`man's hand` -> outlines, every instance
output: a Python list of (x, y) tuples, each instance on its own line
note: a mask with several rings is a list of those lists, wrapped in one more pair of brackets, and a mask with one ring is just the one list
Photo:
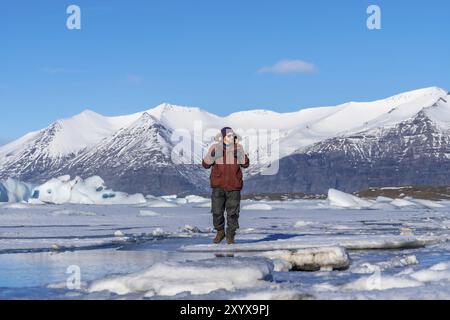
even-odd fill
[(245, 152), (243, 147), (241, 144), (237, 143), (236, 146), (234, 156), (237, 160), (237, 163), (242, 166), (247, 166), (248, 168), (248, 157)]
[(209, 169), (218, 159), (223, 157), (223, 148), (219, 147), (218, 144), (215, 144), (211, 146), (207, 154), (203, 160), (202, 164), (205, 169)]
[(223, 157), (223, 147), (219, 146), (220, 145), (215, 145), (213, 151), (212, 149), (211, 158), (214, 159), (214, 162)]

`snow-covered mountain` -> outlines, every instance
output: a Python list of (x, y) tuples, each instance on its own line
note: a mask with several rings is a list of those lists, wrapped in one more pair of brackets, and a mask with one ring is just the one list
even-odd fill
[[(450, 186), (450, 117), (450, 95), (442, 90), (433, 88), (406, 94), (410, 96), (421, 93), (418, 98), (392, 108), (387, 112), (370, 121), (365, 122), (362, 127), (344, 131), (333, 137), (302, 147), (279, 161), (280, 172), (274, 176), (255, 175), (248, 182), (247, 187), (254, 192), (288, 192), (325, 193), (330, 187), (351, 192), (373, 187), (402, 186), (418, 185), (425, 186)], [(398, 96), (384, 101), (400, 101), (405, 96)], [(345, 122), (345, 118), (340, 119)]]
[[(246, 135), (250, 129), (278, 129), (280, 133), (278, 141), (280, 148), (280, 174), (273, 176), (264, 176), (259, 174), (262, 168), (268, 164), (256, 160), (265, 160), (258, 157), (266, 147), (250, 148), (252, 165), (247, 176), (247, 191), (281, 191), (322, 192), (330, 187), (348, 190), (371, 186), (397, 185), (407, 183), (450, 184), (447, 179), (434, 173), (437, 165), (444, 169), (449, 161), (450, 99), (448, 92), (439, 88), (433, 87), (405, 93), (373, 102), (352, 102), (332, 107), (311, 108), (289, 113), (280, 113), (264, 110), (254, 110), (235, 113), (225, 117), (220, 117), (198, 108), (191, 108), (164, 104), (140, 113), (117, 117), (107, 117), (88, 110), (69, 119), (59, 120), (42, 130), (30, 133), (19, 139), (0, 148), (0, 179), (10, 177), (26, 181), (40, 183), (55, 175), (71, 174), (85, 177), (97, 174), (102, 176), (108, 185), (119, 190), (158, 194), (201, 192), (208, 191), (208, 173), (200, 168), (198, 160), (217, 130), (224, 126), (230, 126)], [(172, 162), (171, 154), (175, 145), (171, 138), (176, 131), (185, 130), (193, 135), (200, 125), (204, 131), (213, 127), (212, 134), (197, 138), (192, 143), (196, 165), (180, 165)]]

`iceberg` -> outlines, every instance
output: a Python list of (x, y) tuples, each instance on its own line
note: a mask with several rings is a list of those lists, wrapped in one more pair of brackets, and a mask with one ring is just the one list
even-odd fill
[(443, 205), (437, 202), (429, 200), (409, 198), (411, 197), (395, 199), (379, 196), (375, 201), (362, 199), (356, 196), (333, 189), (329, 189), (327, 201), (329, 206), (332, 208), (345, 209), (360, 209), (381, 210), (404, 209), (418, 208), (421, 209), (438, 209), (444, 207)]
[(357, 209), (370, 208), (373, 204), (372, 202), (364, 200), (350, 194), (345, 193), (334, 189), (330, 189), (328, 193), (328, 201), (331, 206), (342, 208), (353, 209)]
[(32, 201), (53, 204), (134, 204), (146, 203), (145, 197), (141, 194), (129, 195), (126, 193), (114, 191), (106, 188), (104, 181), (99, 176), (95, 176), (85, 179), (76, 177), (72, 180), (68, 175), (52, 179), (41, 185), (33, 189)]
[(0, 181), (0, 202), (11, 202), (9, 203), (28, 201), (31, 195), (32, 186), (26, 183), (22, 182), (9, 178), (4, 181)]

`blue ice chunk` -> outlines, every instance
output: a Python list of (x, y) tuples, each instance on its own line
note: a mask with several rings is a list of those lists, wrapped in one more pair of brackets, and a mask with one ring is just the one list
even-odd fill
[(2, 183), (0, 181), (0, 202), (7, 202), (9, 201), (8, 197), (8, 193), (6, 189)]

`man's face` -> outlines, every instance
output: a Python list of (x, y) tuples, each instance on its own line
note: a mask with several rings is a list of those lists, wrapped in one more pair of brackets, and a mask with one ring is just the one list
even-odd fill
[(227, 145), (232, 145), (230, 144), (234, 143), (234, 135), (231, 131), (230, 133), (226, 133), (228, 134), (224, 137), (224, 143)]

